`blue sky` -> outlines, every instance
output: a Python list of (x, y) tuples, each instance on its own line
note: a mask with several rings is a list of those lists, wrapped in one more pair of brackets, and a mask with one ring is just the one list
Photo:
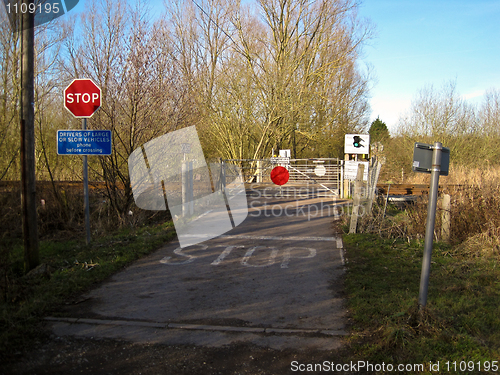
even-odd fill
[[(365, 46), (362, 63), (372, 66), (375, 79), (371, 93), (371, 121), (379, 117), (393, 130), (400, 115), (409, 110), (412, 100), (422, 88), (432, 84), (437, 90), (448, 81), (455, 81), (458, 92), (473, 103), (480, 102), (485, 91), (491, 88), (500, 88), (500, 0), (360, 0), (359, 16), (370, 20), (376, 28), (376, 37)], [(163, 0), (151, 0), (151, 4), (159, 9), (163, 8)], [(85, 7), (86, 0), (81, 0), (74, 11), (79, 12)]]
[(372, 121), (378, 116), (393, 130), (399, 116), (409, 109), (412, 100), (423, 87), (432, 85), (438, 90), (445, 82), (456, 81), (457, 92), (474, 103), (480, 102), (485, 91), (491, 88), (500, 88), (500, 1), (462, 0), (433, 0), (427, 1), (391, 0), (364, 0), (360, 8), (360, 16), (368, 18), (376, 25), (377, 36), (365, 47), (363, 61), (372, 66), (376, 80), (371, 93)]

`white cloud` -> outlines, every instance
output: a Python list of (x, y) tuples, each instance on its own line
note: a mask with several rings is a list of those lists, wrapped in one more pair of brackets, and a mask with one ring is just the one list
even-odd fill
[(463, 97), (468, 100), (471, 99), (480, 97), (484, 95), (484, 90), (477, 90), (475, 91), (474, 91), (464, 95)]

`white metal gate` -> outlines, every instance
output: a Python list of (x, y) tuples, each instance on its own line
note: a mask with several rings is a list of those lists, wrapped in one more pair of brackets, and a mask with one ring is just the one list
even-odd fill
[(282, 158), (270, 158), (268, 159), (227, 159), (222, 161), (223, 170), (227, 171), (231, 169), (229, 166), (234, 165), (238, 166), (242, 173), (246, 183), (272, 183), (270, 179), (270, 174), (272, 169), (279, 165), (283, 166), (288, 169), (290, 176), (288, 183), (284, 186), (308, 186), (317, 190), (320, 195), (322, 191), (327, 195), (336, 195), (340, 194), (342, 187), (342, 161), (337, 158), (292, 159)]

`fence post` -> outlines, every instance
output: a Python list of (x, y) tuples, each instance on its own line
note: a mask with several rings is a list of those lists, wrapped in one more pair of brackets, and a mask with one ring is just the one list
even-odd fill
[(340, 168), (340, 177), (339, 175), (340, 181), (340, 189), (339, 187), (340, 198), (345, 198), (344, 191), (344, 162), (343, 160), (339, 160)]
[(350, 185), (350, 181), (346, 179), (345, 178), (345, 169), (346, 161), (349, 161), (349, 154), (345, 154), (344, 159), (343, 167), (344, 169), (344, 176), (343, 185), (344, 193), (343, 198), (347, 198), (350, 196), (351, 192)]
[(451, 213), (451, 198), (449, 194), (444, 194), (441, 201), (442, 217), (441, 236), (441, 240), (445, 242), (449, 242), (450, 238)]
[(194, 178), (193, 161), (188, 162), (188, 178), (189, 194), (188, 192), (189, 200), (189, 214), (193, 216), (194, 210)]
[(257, 162), (257, 172), (256, 170), (257, 178), (257, 183), (262, 183), (262, 179), (263, 175), (262, 170), (262, 162), (263, 161), (259, 160)]
[(187, 217), (189, 210), (190, 187), (189, 178), (189, 162), (185, 160), (182, 162), (181, 173), (181, 185), (182, 207), (182, 215)]
[(353, 204), (353, 208), (351, 216), (350, 227), (349, 233), (356, 233), (357, 222), (359, 210), (361, 199), (361, 191), (363, 183), (364, 164), (359, 164), (358, 166), (357, 175), (355, 183), (354, 199)]

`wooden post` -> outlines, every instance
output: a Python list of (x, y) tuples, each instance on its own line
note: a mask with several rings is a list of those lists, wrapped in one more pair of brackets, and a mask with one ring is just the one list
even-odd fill
[(389, 184), (388, 187), (386, 196), (385, 201), (383, 215), (382, 217), (384, 218), (386, 213), (386, 210), (388, 202), (390, 190), (391, 184)]
[[(344, 161), (340, 160), (339, 159), (340, 169), (340, 173), (339, 177), (340, 179), (339, 194), (340, 198), (345, 198), (344, 193)], [(335, 201), (335, 198), (334, 199)]]
[(355, 183), (355, 188), (353, 206), (353, 210), (351, 215), (350, 228), (349, 233), (356, 233), (358, 215), (359, 213), (359, 208), (361, 201), (361, 192), (363, 183), (364, 165), (363, 163), (358, 165), (357, 175)]
[(451, 209), (450, 211), (451, 202), (451, 198), (449, 194), (444, 194), (441, 201), (442, 217), (441, 236), (441, 240), (445, 242), (449, 242), (450, 238), (451, 215)]
[(262, 164), (263, 164), (261, 160), (258, 160), (257, 163), (257, 168), (256, 172), (257, 178), (257, 183), (262, 183), (263, 181), (263, 171)]
[[(21, 88), (20, 109), (21, 141), (21, 177), (22, 191), (21, 196), (24, 245), (24, 269), (26, 273), (40, 264), (39, 254), (39, 250), (36, 203), (35, 144), (34, 113), (34, 13), (26, 12), (21, 14)], [(23, 0), (22, 4), (27, 6), (30, 2)]]
[(344, 171), (343, 190), (343, 198), (348, 198), (350, 194), (350, 184), (349, 180), (345, 179), (345, 171), (346, 161), (349, 161), (349, 154), (345, 154), (344, 159), (344, 166), (343, 164)]

